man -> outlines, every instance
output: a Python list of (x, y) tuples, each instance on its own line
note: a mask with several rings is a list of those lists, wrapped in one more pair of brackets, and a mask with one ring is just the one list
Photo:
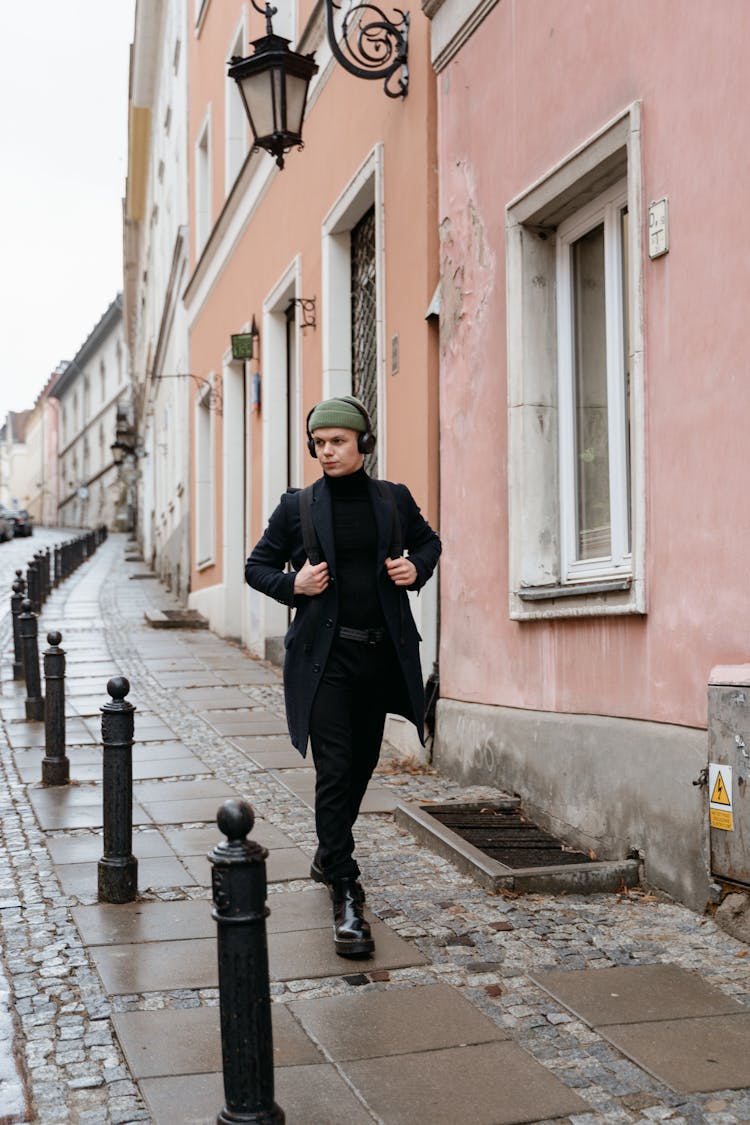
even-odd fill
[(324, 475), (307, 490), (288, 490), (270, 518), (267, 529), (247, 560), (244, 577), (252, 587), (297, 610), (285, 640), (284, 684), (288, 726), (292, 742), (304, 757), (310, 740), (316, 773), (315, 810), (318, 845), (310, 876), (328, 886), (333, 901), (335, 950), (343, 956), (369, 956), (375, 951), (370, 928), (363, 915), (364, 892), (359, 881), (352, 829), (379, 755), (386, 713), (399, 713), (413, 721), (423, 741), (424, 695), (417, 634), (406, 591), (420, 589), (430, 578), (441, 552), (440, 540), (422, 517), (406, 485), (370, 480), (364, 469), (364, 458), (376, 445), (367, 411), (357, 399), (349, 396), (322, 401), (309, 413), (306, 426), (309, 453), (321, 463)]

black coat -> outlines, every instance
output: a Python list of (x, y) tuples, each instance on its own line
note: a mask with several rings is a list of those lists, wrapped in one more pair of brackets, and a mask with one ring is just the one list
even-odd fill
[[(324, 559), (328, 562), (330, 581), (326, 590), (315, 598), (294, 594), (294, 577), (306, 560), (299, 510), (299, 490), (285, 493), (270, 518), (267, 529), (246, 561), (245, 578), (250, 586), (297, 610), (285, 639), (284, 682), (287, 718), (292, 744), (306, 756), (311, 706), (328, 658), (338, 622), (338, 598), (331, 495), (324, 476), (313, 485), (312, 519)], [(372, 480), (367, 481), (377, 527), (377, 588), (385, 622), (400, 663), (408, 693), (409, 713), (403, 712), (416, 726), (423, 741), (424, 690), (419, 657), (419, 638), (405, 588), (394, 585), (383, 564), (390, 551), (393, 532), (393, 508)], [(389, 483), (402, 529), (402, 543), (417, 571), (417, 580), (410, 589), (419, 590), (431, 576), (441, 552), (440, 540), (422, 516), (406, 485)], [(283, 569), (290, 560), (294, 570)]]

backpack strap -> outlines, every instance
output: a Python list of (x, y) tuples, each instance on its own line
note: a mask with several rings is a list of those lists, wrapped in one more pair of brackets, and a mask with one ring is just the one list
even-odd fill
[(377, 479), (375, 483), (382, 498), (390, 507), (392, 515), (392, 529), (389, 554), (391, 558), (397, 558), (401, 556), (403, 552), (402, 535), (401, 523), (393, 494), (388, 484), (385, 480)]
[(312, 519), (313, 485), (309, 485), (299, 492), (299, 512), (304, 549), (307, 557), (312, 565), (317, 565), (321, 560), (321, 552)]

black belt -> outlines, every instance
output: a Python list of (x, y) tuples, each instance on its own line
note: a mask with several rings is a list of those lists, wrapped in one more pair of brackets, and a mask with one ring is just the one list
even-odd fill
[(376, 645), (382, 642), (386, 636), (386, 630), (383, 628), (375, 628), (362, 630), (341, 626), (338, 630), (338, 636), (343, 639), (371, 645)]

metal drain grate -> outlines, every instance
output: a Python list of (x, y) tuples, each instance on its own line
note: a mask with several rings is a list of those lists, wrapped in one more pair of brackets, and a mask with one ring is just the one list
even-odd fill
[(503, 806), (485, 805), (480, 807), (470, 805), (439, 807), (422, 806), (422, 810), (491, 858), (512, 869), (593, 862), (590, 856), (566, 847), (560, 840), (528, 819), (520, 808), (512, 809)]
[(568, 893), (584, 894), (614, 890), (639, 884), (639, 862), (631, 859), (600, 860), (570, 848), (527, 816), (518, 798), (501, 795), (498, 800), (480, 803), (415, 805), (407, 802), (398, 802), (394, 815), (397, 823), (408, 829), (421, 843), (449, 860), (488, 889), (494, 891), (505, 889), (520, 892)]

